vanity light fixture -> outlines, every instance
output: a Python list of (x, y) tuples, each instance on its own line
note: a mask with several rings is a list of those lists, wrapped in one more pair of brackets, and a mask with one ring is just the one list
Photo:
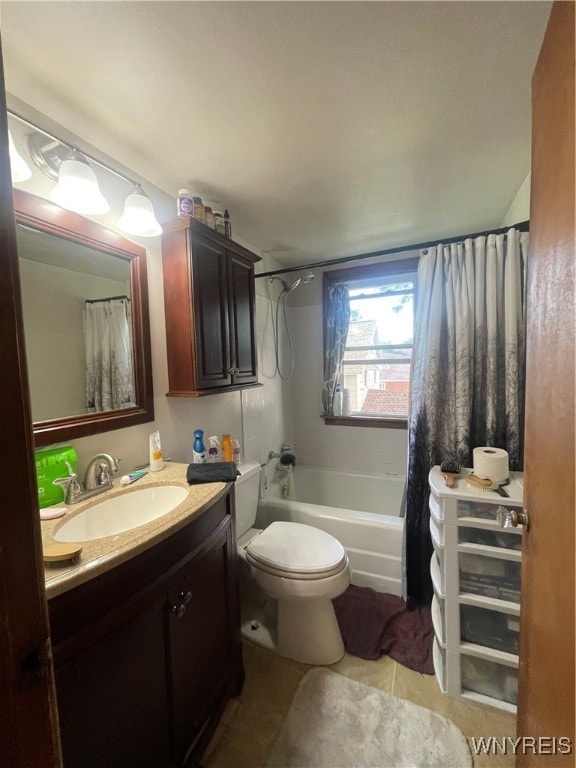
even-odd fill
[(144, 236), (156, 236), (162, 234), (162, 229), (155, 217), (152, 205), (147, 195), (140, 184), (136, 184), (128, 195), (125, 200), (123, 213), (117, 223), (120, 229), (129, 234)]
[(100, 190), (96, 176), (85, 157), (74, 148), (68, 157), (62, 160), (59, 168), (58, 181), (50, 195), (52, 201), (65, 208), (81, 214), (94, 215), (100, 215), (108, 212), (110, 207)]
[[(144, 237), (161, 235), (162, 229), (155, 216), (152, 205), (141, 185), (87, 153), (81, 151), (31, 122), (11, 110), (7, 110), (8, 114), (35, 130), (27, 136), (28, 151), (34, 164), (46, 175), (57, 182), (49, 197), (52, 201), (65, 208), (81, 214), (92, 215), (102, 215), (109, 211), (110, 207), (100, 190), (96, 176), (91, 164), (96, 164), (132, 185), (132, 190), (126, 197), (123, 214), (118, 221), (118, 227), (128, 234)], [(16, 154), (29, 172), (27, 177), (17, 177), (15, 170), (17, 161), (13, 155), (13, 142), (10, 137), (10, 151), (12, 167), (13, 182), (24, 181), (32, 175), (30, 169), (21, 157)]]
[(22, 182), (31, 178), (32, 172), (29, 166), (19, 153), (16, 147), (11, 134), (9, 130), (8, 134), (9, 140), (9, 150), (11, 173), (13, 183)]

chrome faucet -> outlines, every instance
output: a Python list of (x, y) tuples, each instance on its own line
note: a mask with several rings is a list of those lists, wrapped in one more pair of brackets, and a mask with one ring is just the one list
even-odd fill
[(71, 505), (85, 500), (112, 488), (112, 477), (118, 470), (118, 461), (107, 454), (99, 454), (89, 462), (85, 475), (84, 488), (68, 462), (66, 462), (69, 473), (68, 477), (55, 479), (52, 484), (63, 487), (65, 492), (65, 504)]

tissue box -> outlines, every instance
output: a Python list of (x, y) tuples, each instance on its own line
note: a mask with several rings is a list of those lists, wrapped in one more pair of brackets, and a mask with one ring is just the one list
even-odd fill
[(53, 485), (53, 481), (58, 478), (68, 477), (69, 473), (67, 462), (71, 465), (73, 472), (77, 472), (77, 454), (71, 445), (58, 448), (41, 450), (35, 452), (39, 507), (44, 508), (64, 501), (64, 490), (61, 486)]

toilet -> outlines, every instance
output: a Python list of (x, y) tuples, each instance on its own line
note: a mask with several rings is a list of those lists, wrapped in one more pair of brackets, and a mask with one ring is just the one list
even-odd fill
[(240, 475), (235, 482), (237, 548), (241, 566), (242, 634), (252, 641), (288, 658), (309, 664), (326, 665), (337, 662), (344, 655), (344, 646), (331, 600), (343, 593), (350, 584), (350, 569), (347, 555), (341, 543), (331, 535), (317, 528), (299, 523), (280, 521), (274, 522), (263, 530), (255, 528), (261, 468), (257, 462), (248, 462), (239, 466)]

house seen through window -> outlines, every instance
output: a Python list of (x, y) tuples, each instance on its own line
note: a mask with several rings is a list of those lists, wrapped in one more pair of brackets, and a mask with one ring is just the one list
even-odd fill
[(348, 417), (388, 420), (407, 420), (409, 407), (410, 373), (413, 341), (416, 280), (416, 265), (412, 265), (410, 269), (399, 272), (400, 267), (390, 263), (340, 271), (340, 281), (347, 286), (350, 305), (350, 319), (342, 367), (341, 384), (346, 400)]

